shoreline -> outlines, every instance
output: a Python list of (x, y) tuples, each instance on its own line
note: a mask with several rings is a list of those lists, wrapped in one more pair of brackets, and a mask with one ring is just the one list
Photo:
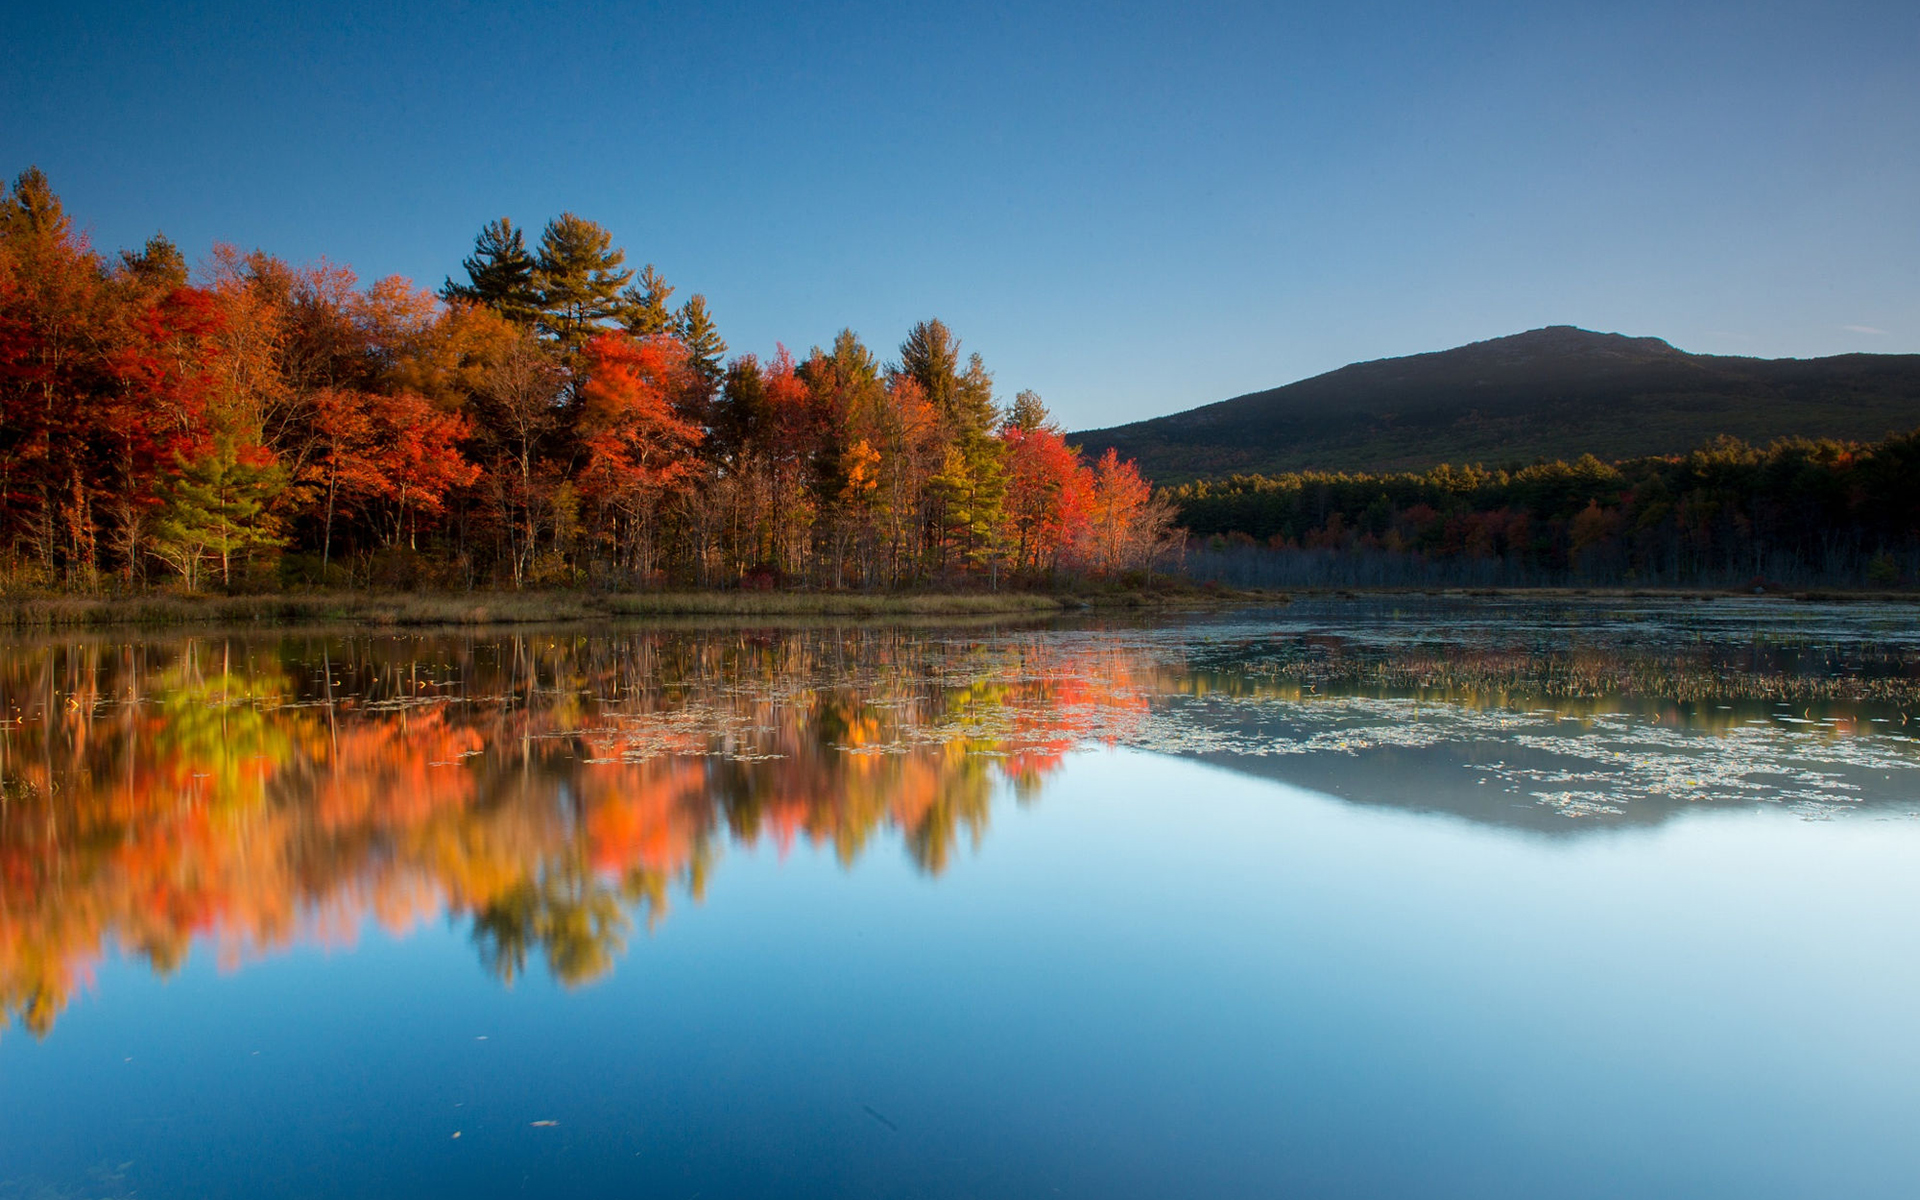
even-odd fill
[(1172, 586), (1107, 592), (938, 592), (876, 593), (718, 590), (673, 592), (599, 593), (586, 591), (330, 593), (92, 597), (50, 595), (0, 600), (0, 631), (133, 626), (358, 624), (370, 627), (528, 625), (645, 618), (1037, 618), (1095, 611), (1247, 607), (1289, 604), (1296, 600), (1357, 599), (1371, 597), (1624, 601), (1760, 599), (1796, 603), (1914, 604), (1920, 601), (1920, 592), (1811, 589), (1757, 594), (1733, 589), (1618, 587), (1462, 588), (1323, 588), (1274, 591)]
[(1734, 599), (1805, 603), (1920, 603), (1920, 590), (1816, 588), (1754, 590), (1687, 586), (1659, 587), (1597, 585), (1593, 586), (1549, 585), (1533, 587), (1434, 587), (1406, 586), (1298, 588), (1285, 593), (1292, 598), (1358, 598), (1364, 596), (1418, 596), (1438, 598), (1494, 598), (1632, 600), (1686, 600), (1709, 601)]
[(1136, 609), (1198, 604), (1285, 602), (1283, 595), (1182, 589), (1076, 593), (1002, 592), (857, 593), (719, 590), (672, 592), (606, 593), (568, 590), (530, 591), (257, 594), (236, 596), (160, 594), (122, 597), (48, 596), (0, 599), (0, 631), (129, 626), (358, 624), (371, 627), (524, 625), (649, 618), (846, 618), (1043, 617), (1097, 609)]

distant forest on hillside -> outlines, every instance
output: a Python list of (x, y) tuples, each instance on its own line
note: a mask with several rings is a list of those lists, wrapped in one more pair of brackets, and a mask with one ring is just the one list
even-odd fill
[(651, 265), (635, 273), (605, 228), (572, 213), (553, 218), (534, 242), (507, 218), (482, 229), (460, 279), (429, 293), (396, 276), (364, 285), (345, 266), (289, 264), (266, 253), (221, 246), (195, 271), (164, 236), (110, 257), (87, 245), (42, 173), (28, 169), (0, 197), (0, 587), (94, 591), (165, 587), (236, 590), (302, 586), (471, 587), (488, 585), (970, 587), (1071, 577), (1126, 578), (1169, 551), (1171, 507), (1118, 455), (1082, 460), (1031, 391), (1000, 402), (988, 369), (937, 319), (914, 325), (888, 363), (846, 330), (827, 348), (729, 356), (703, 295), (670, 306), (673, 289)]
[(1379, 474), (1308, 472), (1187, 484), (1168, 492), (1193, 538), (1187, 566), (1195, 576), (1241, 586), (1626, 584), (1758, 587), (1836, 585), (1890, 588), (1920, 581), (1920, 435), (1919, 431), (1867, 444), (1787, 438), (1761, 450), (1727, 437), (1687, 455), (1648, 457), (1607, 464), (1592, 455), (1509, 471), (1441, 466), (1428, 471)]
[(1424, 471), (1442, 463), (1478, 463), (1511, 470), (1538, 461), (1571, 460), (1589, 453), (1605, 461), (1685, 454), (1723, 435), (1762, 445), (1793, 436), (1863, 442), (1920, 427), (1920, 354), (1853, 354), (1808, 360), (1747, 358), (1686, 353), (1659, 339), (1550, 327), (1443, 351), (1361, 363), (1280, 387), (1129, 425), (1074, 434), (1069, 438), (1095, 455), (1111, 447), (1165, 486), (1244, 473), (1272, 475), (1301, 470), (1380, 472)]

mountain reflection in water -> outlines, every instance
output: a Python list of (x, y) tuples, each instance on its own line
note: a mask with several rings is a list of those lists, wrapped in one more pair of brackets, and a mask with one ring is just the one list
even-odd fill
[(846, 864), (895, 835), (920, 871), (942, 873), (962, 840), (978, 845), (1002, 787), (1027, 803), (1076, 746), (1102, 742), (1182, 755), (1348, 797), (1551, 831), (1663, 818), (1695, 802), (1786, 801), (1810, 812), (1912, 795), (1915, 659), (1911, 648), (1772, 638), (1745, 629), (1649, 639), (1585, 614), (1587, 625), (1506, 623), (1497, 631), (1349, 612), (1335, 620), (1300, 606), (1286, 612), (1172, 624), (1000, 631), (881, 628), (638, 630), (354, 636), (307, 634), (44, 640), (0, 649), (0, 1001), (23, 1027), (45, 1035), (101, 956), (118, 948), (171, 974), (201, 938), (230, 965), (306, 940), (348, 942), (369, 918), (396, 932), (445, 914), (465, 923), (486, 969), (509, 982), (536, 961), (569, 986), (604, 975), (639, 926), (659, 922), (676, 892), (699, 900), (724, 844), (827, 845)]

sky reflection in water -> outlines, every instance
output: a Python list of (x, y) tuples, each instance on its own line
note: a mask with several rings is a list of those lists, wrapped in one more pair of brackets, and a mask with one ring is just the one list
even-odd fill
[(668, 1195), (1901, 1195), (1920, 1162), (1905, 1131), (1920, 1113), (1920, 1040), (1901, 1004), (1915, 977), (1917, 649), (1908, 610), (1733, 604), (1605, 607), (1355, 601), (1097, 627), (603, 630), (356, 637), (293, 634), (20, 641), (0, 655), (6, 719), (0, 823), (0, 990), (16, 1028), (0, 1040), (0, 1196), (486, 1195), (595, 1189)]

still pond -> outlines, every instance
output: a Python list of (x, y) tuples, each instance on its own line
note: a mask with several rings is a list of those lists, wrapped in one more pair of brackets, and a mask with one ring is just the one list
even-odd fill
[(1122, 1197), (1912, 1197), (1920, 1187), (1920, 609), (1753, 600), (1604, 602), (1361, 598), (1241, 611), (1005, 624), (647, 624), (461, 631), (274, 630), (18, 635), (0, 652), (0, 1199), (577, 1196)]

